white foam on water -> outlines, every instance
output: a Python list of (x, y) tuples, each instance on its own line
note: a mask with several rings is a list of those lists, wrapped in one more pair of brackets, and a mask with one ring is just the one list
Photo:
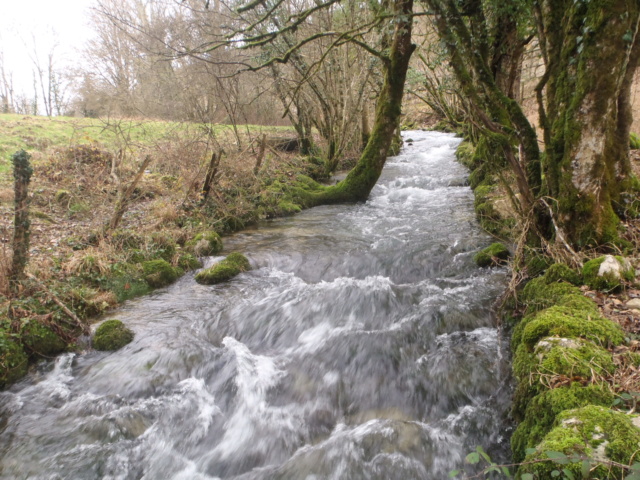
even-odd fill
[(285, 372), (277, 367), (274, 359), (264, 356), (252, 354), (248, 347), (231, 337), (225, 337), (222, 343), (228, 351), (235, 355), (237, 366), (235, 382), (237, 390), (235, 410), (225, 423), (223, 437), (210, 455), (214, 459), (226, 459), (234, 456), (241, 452), (265, 451), (269, 449), (270, 444), (275, 437), (285, 438), (301, 429), (303, 421), (292, 408), (270, 406), (266, 399), (268, 390), (276, 385), (285, 376)]

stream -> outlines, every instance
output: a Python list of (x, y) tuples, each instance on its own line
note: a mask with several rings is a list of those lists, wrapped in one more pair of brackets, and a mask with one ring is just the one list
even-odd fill
[(463, 467), (465, 456), (481, 444), (495, 460), (508, 459), (510, 391), (507, 342), (495, 326), (490, 307), (507, 283), (505, 269), (479, 269), (471, 260), (475, 252), (492, 242), (475, 221), (472, 192), (466, 184), (467, 169), (455, 162), (454, 152), (461, 139), (445, 133), (413, 131), (404, 134), (414, 142), (389, 160), (367, 203), (318, 207), (225, 238), (225, 252), (242, 251), (249, 259), (253, 269), (220, 286), (200, 286), (189, 273), (171, 286), (127, 303), (108, 317), (120, 319), (136, 333), (134, 341), (117, 352), (65, 353), (53, 361), (43, 362), (23, 380), (0, 394), (0, 479), (172, 479), (176, 480), (253, 479), (446, 479), (450, 470)]

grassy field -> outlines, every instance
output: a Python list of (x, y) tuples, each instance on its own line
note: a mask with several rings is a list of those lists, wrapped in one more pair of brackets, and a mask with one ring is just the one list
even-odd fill
[[(230, 125), (188, 123), (127, 119), (104, 119), (30, 116), (11, 114), (0, 114), (0, 175), (5, 176), (10, 170), (10, 156), (21, 148), (30, 153), (46, 153), (62, 148), (66, 148), (76, 145), (92, 145), (102, 150), (115, 152), (124, 147), (132, 151), (159, 144), (159, 142), (170, 141), (187, 136), (198, 137), (203, 141), (214, 138), (221, 144), (234, 143), (234, 130)], [(240, 137), (250, 137), (263, 132), (286, 132), (292, 130), (288, 127), (269, 127), (250, 125), (238, 126)]]

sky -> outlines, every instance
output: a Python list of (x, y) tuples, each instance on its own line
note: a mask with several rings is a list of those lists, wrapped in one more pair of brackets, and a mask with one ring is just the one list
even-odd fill
[(91, 36), (87, 23), (89, 7), (97, 0), (0, 0), (0, 50), (4, 54), (6, 70), (13, 73), (15, 90), (23, 90), (24, 93), (31, 94), (33, 64), (28, 55), (33, 52), (34, 37), (39, 56), (44, 59), (49, 52), (54, 42), (58, 43), (53, 57), (59, 65), (72, 66), (79, 61), (78, 49)]

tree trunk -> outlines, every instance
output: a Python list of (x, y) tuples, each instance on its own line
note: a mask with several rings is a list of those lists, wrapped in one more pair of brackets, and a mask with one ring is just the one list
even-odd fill
[(640, 6), (636, 0), (615, 0), (585, 4), (571, 0), (542, 0), (539, 17), (547, 51), (546, 112), (541, 112), (548, 141), (546, 148), (545, 175), (550, 195), (556, 199), (559, 224), (565, 229), (571, 242), (578, 246), (607, 243), (616, 239), (619, 220), (614, 208), (622, 193), (629, 188), (629, 169), (628, 144), (630, 120), (629, 106), (631, 77), (638, 63)]
[(33, 171), (29, 162), (30, 156), (23, 149), (12, 156), (13, 169), (14, 173), (14, 200), (15, 204), (14, 223), (14, 231), (12, 247), (13, 253), (11, 268), (9, 275), (9, 285), (12, 293), (17, 294), (19, 283), (24, 276), (24, 271), (28, 260), (29, 250), (30, 225), (28, 207), (28, 188)]
[(411, 41), (413, 0), (397, 0), (393, 2), (395, 18), (395, 28), (389, 56), (384, 58), (384, 82), (378, 99), (373, 127), (369, 140), (355, 167), (351, 170), (345, 179), (336, 185), (321, 192), (300, 192), (299, 200), (307, 206), (331, 203), (362, 201), (366, 200), (382, 172), (400, 117), (406, 76), (411, 56), (416, 47)]

